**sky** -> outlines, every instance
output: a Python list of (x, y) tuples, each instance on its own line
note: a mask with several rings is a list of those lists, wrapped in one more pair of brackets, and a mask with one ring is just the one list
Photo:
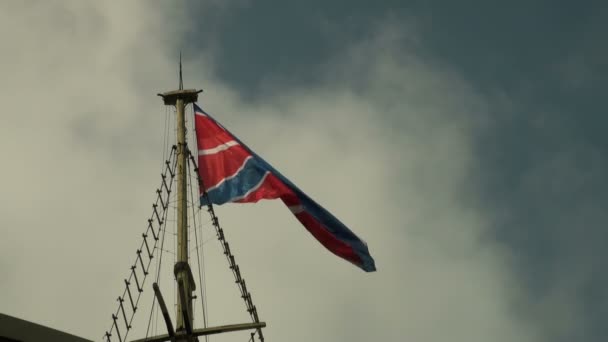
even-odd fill
[[(0, 2), (1, 88), (0, 154), (3, 158), (0, 215), (0, 311), (97, 341), (109, 327), (118, 297), (151, 210), (165, 153), (166, 124), (174, 117), (155, 94), (176, 88), (179, 51), (184, 55), (184, 86), (204, 89), (199, 104), (366, 241), (379, 271), (367, 274), (329, 253), (306, 232), (280, 202), (217, 206), (216, 210), (266, 327), (266, 340), (397, 341), (605, 341), (608, 331), (603, 319), (608, 315), (608, 278), (605, 273), (608, 212), (608, 151), (606, 105), (608, 6), (602, 2), (557, 3), (553, 1), (470, 2), (426, 1), (183, 1), (170, 6), (162, 1), (90, 2), (65, 0), (58, 3), (28, 1)], [(203, 222), (206, 282), (210, 324), (237, 323), (248, 319), (207, 220)], [(149, 309), (143, 305), (131, 339), (144, 335)], [(246, 334), (214, 337), (216, 341), (247, 340)], [(162, 287), (166, 298), (173, 299), (169, 275)], [(151, 302), (150, 282), (142, 300)]]

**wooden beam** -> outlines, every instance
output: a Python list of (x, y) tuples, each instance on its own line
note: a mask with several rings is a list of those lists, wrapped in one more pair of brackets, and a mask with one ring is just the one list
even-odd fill
[[(237, 331), (247, 330), (258, 329), (266, 327), (266, 322), (260, 322), (258, 323), (247, 323), (227, 325), (198, 329), (193, 330), (192, 336), (202, 336), (223, 333)], [(170, 341), (171, 337), (166, 334), (160, 335), (142, 339), (131, 341), (134, 342), (161, 342)]]
[(170, 337), (174, 337), (175, 333), (168, 310), (157, 283), (153, 283), (153, 288), (155, 295), (156, 296), (167, 328), (169, 338)]
[(260, 322), (256, 323), (247, 323), (227, 325), (198, 329), (193, 330), (193, 336), (202, 336), (222, 333), (229, 332), (245, 330), (256, 329), (260, 329), (266, 327), (266, 322)]
[[(188, 335), (192, 333), (192, 323), (191, 312), (189, 312), (189, 307), (188, 303), (189, 299), (188, 297), (190, 294), (186, 292), (186, 287), (185, 282), (183, 278), (178, 278), (177, 284), (178, 286), (178, 293), (183, 320), (184, 327)], [(180, 328), (178, 325), (178, 331)]]

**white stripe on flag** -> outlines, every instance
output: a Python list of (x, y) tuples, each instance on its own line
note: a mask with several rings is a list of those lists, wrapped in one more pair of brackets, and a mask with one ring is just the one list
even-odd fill
[(235, 197), (229, 200), (232, 202), (234, 202), (245, 198), (262, 186), (262, 185), (267, 177), (270, 173), (268, 170), (263, 176), (259, 183), (257, 184), (244, 194), (245, 195)]
[(207, 191), (210, 191), (220, 186), (225, 182), (237, 176), (241, 170), (243, 170), (246, 164), (249, 160), (253, 158), (253, 156), (247, 156), (243, 163), (233, 174), (222, 179), (216, 184), (208, 188)]
[(233, 146), (239, 145), (239, 143), (234, 140), (232, 140), (222, 144), (221, 144), (213, 148), (207, 149), (199, 150), (199, 156), (202, 155), (209, 155), (217, 153), (228, 149)]

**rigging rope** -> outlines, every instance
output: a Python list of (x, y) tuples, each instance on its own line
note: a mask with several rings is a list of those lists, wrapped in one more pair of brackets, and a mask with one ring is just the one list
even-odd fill
[[(164, 106), (164, 124), (162, 132), (163, 132), (162, 153), (162, 161), (166, 160), (167, 151), (169, 150), (169, 111), (169, 107)], [(156, 275), (157, 273), (156, 283), (160, 283), (160, 273), (161, 269), (163, 252), (165, 251), (164, 246), (165, 239), (166, 233), (166, 225), (167, 219), (165, 216), (165, 225), (162, 229), (163, 234), (162, 235), (160, 250), (160, 254), (156, 264)], [(150, 331), (150, 325), (155, 308), (156, 296), (154, 296), (152, 304), (151, 312), (148, 324), (146, 331), (146, 336), (147, 338)], [(157, 327), (158, 317), (159, 310), (156, 310), (154, 331), (157, 331)], [(164, 163), (161, 161), (161, 174), (164, 166)], [(168, 202), (170, 203), (172, 202), (169, 197)]]
[[(162, 145), (161, 146), (162, 156), (160, 164), (160, 171), (162, 175), (164, 166), (164, 162), (166, 159), (166, 142), (167, 136), (166, 132), (168, 123), (168, 117), (167, 119), (168, 110), (166, 106), (164, 108), (164, 116), (161, 109), (162, 118), (164, 119), (161, 124), (163, 135)], [(146, 336), (147, 336), (150, 326), (152, 319), (152, 314), (153, 316), (155, 306), (154, 306), (156, 298), (153, 299), (152, 307), (150, 315), (150, 318), (148, 322), (148, 326), (146, 330)], [(156, 263), (157, 272), (158, 274), (158, 264), (159, 258)], [(163, 241), (164, 239), (164, 233), (163, 235)], [(162, 246), (161, 249), (162, 252)]]
[[(208, 326), (208, 315), (206, 293), (206, 280), (204, 260), (203, 239), (203, 234), (202, 223), (200, 219), (201, 206), (198, 197), (196, 203), (193, 194), (193, 185), (194, 183), (191, 171), (191, 167), (195, 167), (191, 162), (189, 158), (187, 158), (188, 172), (188, 177), (190, 181), (190, 203), (192, 207), (192, 214), (195, 237), (196, 250), (197, 256), (197, 265), (199, 273), (199, 285), (201, 296), (201, 307), (203, 315), (203, 324), (205, 328)], [(198, 149), (197, 138), (194, 122), (194, 109), (192, 105), (191, 109), (185, 117), (187, 123), (189, 122), (188, 118), (192, 118), (192, 135), (190, 135), (191, 145)], [(195, 208), (198, 208), (200, 226), (200, 243), (199, 242), (199, 235), (197, 231), (199, 227), (196, 223), (196, 213)], [(209, 337), (205, 335), (205, 341), (208, 342)], [(189, 156), (189, 149), (187, 144), (186, 149)], [(199, 252), (199, 247), (200, 245), (201, 252)]]
[[(175, 156), (176, 146), (171, 151), (169, 159), (165, 162), (166, 168), (161, 175), (162, 179), (161, 187), (157, 190), (157, 198), (155, 204), (153, 204), (153, 213), (148, 221), (148, 225), (145, 231), (142, 235), (143, 240), (136, 252), (137, 256), (131, 268), (131, 272), (128, 278), (124, 279), (125, 289), (122, 294), (118, 299), (119, 304), (115, 314), (111, 314), (113, 322), (110, 329), (103, 335), (107, 342), (110, 342), (112, 334), (116, 332), (119, 342), (126, 341), (128, 334), (132, 327), (133, 320), (136, 313), (146, 279), (156, 250), (161, 230), (166, 221), (167, 207), (175, 174), (176, 158)], [(154, 241), (151, 249), (147, 239), (151, 234)], [(126, 304), (130, 304), (131, 310), (129, 314), (131, 318), (127, 318)], [(120, 334), (119, 323), (123, 322), (124, 337)], [(170, 179), (167, 184), (167, 171), (170, 175)], [(162, 213), (158, 213), (159, 203)], [(154, 226), (156, 222), (158, 226), (155, 232)], [(147, 256), (147, 266), (143, 261)], [(136, 285), (135, 289), (131, 290), (132, 285)], [(166, 192), (165, 201), (162, 196)], [(136, 296), (132, 295), (136, 289)], [(141, 280), (137, 277), (140, 273)], [(173, 160), (172, 166), (170, 160)]]
[[(206, 301), (206, 292), (202, 289), (206, 288), (205, 281), (203, 277), (203, 272), (201, 269), (201, 253), (199, 253), (199, 246), (197, 229), (198, 227), (196, 224), (196, 215), (194, 203), (194, 198), (192, 189), (191, 185), (190, 190), (193, 223), (195, 236), (197, 258), (197, 262), (199, 274), (199, 286), (201, 297), (201, 305), (203, 316), (203, 320), (204, 328), (206, 328), (208, 323), (206, 309), (205, 305)], [(190, 161), (188, 158), (188, 178), (192, 179), (190, 167)], [(205, 340), (208, 341), (208, 336), (205, 336)], [(202, 239), (202, 228), (201, 230), (201, 241)], [(204, 265), (202, 268), (204, 269)], [(202, 250), (202, 244), (201, 247)]]
[(163, 166), (165, 159), (166, 161), (166, 147), (167, 135), (168, 117), (167, 112), (168, 110), (166, 106), (165, 108), (164, 122), (163, 131), (163, 139), (161, 148), (162, 150), (162, 157), (161, 161), (160, 170), (162, 172), (164, 165)]
[[(163, 252), (165, 251), (164, 246), (165, 239), (166, 233), (166, 224), (167, 220), (165, 214), (165, 223), (162, 229), (162, 233), (163, 232), (161, 241), (159, 257), (157, 261), (156, 274), (156, 282), (160, 287), (160, 277), (162, 264), (162, 260)], [(154, 311), (156, 300), (156, 296), (154, 296), (153, 299), (151, 311), (147, 329), (146, 330), (146, 339), (149, 335), (150, 329), (150, 325)], [(156, 313), (155, 321), (158, 321), (158, 310), (157, 308)], [(167, 201), (170, 202), (170, 200)], [(166, 209), (165, 212), (166, 214)]]
[[(241, 296), (245, 302), (247, 312), (249, 313), (253, 322), (258, 323), (260, 322), (258, 315), (256, 306), (253, 303), (251, 294), (247, 289), (245, 281), (240, 272), (240, 268), (236, 262), (235, 258), (231, 251), (223, 230), (219, 224), (219, 222), (207, 193), (204, 189), (205, 189), (203, 181), (200, 175), (198, 167), (190, 150), (187, 149), (188, 156), (195, 168), (194, 169), (198, 179), (199, 185), (199, 189), (203, 189), (203, 196), (207, 205), (207, 210), (211, 217), (213, 225), (216, 231), (217, 237), (221, 244), (230, 268), (235, 278), (235, 281), (241, 293)], [(264, 337), (260, 327), (256, 331), (261, 342), (264, 342)]]

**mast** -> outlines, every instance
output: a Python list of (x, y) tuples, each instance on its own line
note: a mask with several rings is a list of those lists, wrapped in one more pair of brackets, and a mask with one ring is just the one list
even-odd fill
[(183, 82), (181, 60), (181, 55), (180, 53), (179, 78), (179, 89), (159, 94), (163, 99), (165, 104), (175, 106), (176, 110), (177, 136), (177, 164), (176, 168), (177, 188), (177, 258), (174, 268), (174, 272), (178, 287), (176, 333), (184, 332), (191, 333), (193, 328), (192, 292), (196, 289), (194, 279), (189, 265), (188, 244), (187, 202), (187, 165), (188, 151), (186, 139), (185, 112), (185, 107), (189, 104), (197, 101), (198, 95), (203, 90), (189, 89), (183, 89)]
[[(174, 275), (177, 283), (176, 328), (175, 330), (166, 304), (157, 282), (152, 284), (156, 301), (164, 319), (168, 334), (146, 337), (131, 342), (195, 342), (201, 336), (246, 330), (256, 330), (249, 336), (252, 341), (257, 333), (260, 341), (265, 341), (261, 329), (266, 327), (266, 323), (259, 320), (258, 313), (233, 255), (211, 204), (206, 205), (221, 244), (248, 312), (252, 319), (252, 323), (243, 323), (209, 327), (194, 329), (193, 304), (193, 292), (197, 289), (189, 263), (187, 198), (188, 182), (188, 169), (192, 163), (201, 190), (203, 186), (196, 162), (187, 145), (185, 111), (187, 105), (196, 102), (202, 90), (190, 89), (183, 89), (182, 65), (180, 52), (179, 75), (179, 89), (158, 94), (163, 100), (165, 105), (175, 107), (177, 132), (176, 143), (171, 150), (171, 155), (165, 163), (166, 168), (161, 175), (162, 179), (161, 187), (157, 190), (158, 198), (153, 206), (153, 212), (146, 229), (129, 277), (124, 279), (125, 289), (122, 295), (118, 297), (118, 308), (112, 316), (112, 327), (104, 333), (104, 341), (111, 342), (117, 338), (119, 342), (127, 341), (127, 335), (132, 328), (131, 324), (136, 311), (146, 278), (149, 272), (154, 252), (159, 249), (157, 244), (166, 231), (167, 210), (174, 183), (177, 187), (177, 257), (174, 267)], [(208, 195), (203, 192), (202, 198)]]
[[(192, 327), (193, 318), (191, 288), (187, 272), (188, 267), (182, 267), (178, 269), (180, 264), (187, 266), (189, 258), (188, 253), (187, 207), (187, 200), (186, 193), (187, 189), (186, 168), (187, 158), (185, 116), (185, 103), (183, 98), (178, 97), (176, 100), (177, 142), (177, 223), (178, 241), (177, 262), (175, 266), (175, 273), (178, 283), (183, 283), (183, 293), (180, 286), (180, 294), (185, 293), (187, 297), (185, 301), (182, 299), (177, 301), (177, 330), (184, 330), (184, 319), (190, 319), (190, 324)], [(180, 84), (179, 91), (183, 90), (183, 83), (181, 65), (181, 57), (180, 60)], [(188, 314), (187, 318), (182, 314), (183, 309), (180, 307), (185, 303)], [(180, 295), (178, 293), (178, 300)]]

